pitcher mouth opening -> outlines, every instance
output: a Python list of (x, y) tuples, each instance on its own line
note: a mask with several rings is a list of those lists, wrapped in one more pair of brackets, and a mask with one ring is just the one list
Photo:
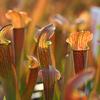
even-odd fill
[(78, 49), (72, 48), (73, 51), (86, 51), (90, 49), (87, 45), (87, 47), (83, 49)]

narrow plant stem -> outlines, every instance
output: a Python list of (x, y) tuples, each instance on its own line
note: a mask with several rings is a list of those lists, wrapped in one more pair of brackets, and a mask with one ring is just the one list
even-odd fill
[(21, 56), (21, 54), (23, 49), (24, 41), (24, 34), (25, 36), (24, 32), (24, 28), (17, 28), (19, 29), (15, 28), (17, 29), (13, 29), (13, 31), (14, 35), (13, 33), (14, 40), (15, 54), (15, 61), (16, 65), (19, 64)]
[(74, 65), (75, 73), (77, 74), (84, 70), (86, 68), (87, 64), (87, 50), (73, 50), (73, 55)]
[(16, 71), (19, 79), (20, 71), (21, 67), (20, 69), (21, 64), (21, 60), (23, 52), (24, 47), (24, 43), (25, 31), (24, 33), (25, 29), (23, 28), (14, 28), (13, 31), (14, 42), (15, 56), (15, 61)]
[(51, 72), (50, 69), (46, 68), (44, 68), (42, 72), (43, 76), (44, 89), (45, 99), (46, 100), (53, 100), (54, 93), (55, 81), (55, 74), (53, 70)]
[(21, 98), (23, 98), (20, 100), (31, 100), (32, 93), (34, 89), (34, 87), (36, 83), (38, 75), (38, 71), (40, 69), (37, 67), (35, 68), (30, 68), (29, 71), (30, 69), (29, 76), (27, 86)]

